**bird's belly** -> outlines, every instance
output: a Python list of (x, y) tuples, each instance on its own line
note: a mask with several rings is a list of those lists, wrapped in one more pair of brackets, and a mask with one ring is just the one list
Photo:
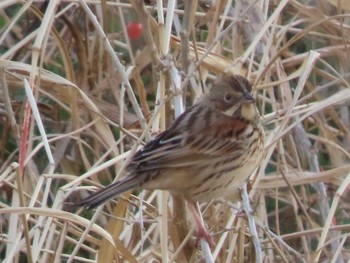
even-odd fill
[(207, 162), (192, 166), (174, 168), (162, 171), (161, 175), (155, 180), (150, 180), (143, 188), (152, 189), (158, 189), (167, 190), (174, 194), (182, 196), (191, 201), (205, 202), (220, 197), (228, 198), (232, 201), (236, 201), (240, 198), (239, 189), (248, 178), (254, 171), (258, 165), (261, 159), (263, 150), (262, 142), (255, 150), (249, 151), (244, 154), (218, 157), (208, 160)]
[[(193, 186), (189, 190), (188, 188), (188, 193), (182, 193), (186, 196), (187, 195), (189, 200), (201, 202), (204, 201), (209, 201), (216, 198), (221, 197), (228, 198), (232, 201), (238, 201), (240, 194), (240, 187), (245, 183), (249, 176), (253, 173), (257, 166), (261, 157), (260, 154), (256, 154), (255, 158), (248, 158), (251, 160), (249, 161), (241, 159), (241, 166), (230, 169), (229, 164), (223, 165), (218, 173), (207, 173), (203, 171), (203, 174), (191, 175), (187, 176), (193, 176), (200, 177), (201, 183)], [(215, 171), (214, 167), (212, 170)]]
[(252, 170), (245, 167), (240, 168), (233, 171), (227, 172), (214, 176), (214, 180), (210, 180), (202, 184), (197, 188), (190, 194), (190, 198), (194, 201), (206, 201), (220, 197), (230, 197), (231, 201), (235, 201), (239, 199), (239, 189), (247, 179), (252, 172)]

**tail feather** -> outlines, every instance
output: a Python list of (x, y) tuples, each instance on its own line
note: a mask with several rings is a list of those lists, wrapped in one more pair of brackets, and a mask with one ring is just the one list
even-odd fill
[(135, 176), (131, 176), (133, 177), (129, 177), (124, 180), (115, 182), (100, 190), (92, 194), (86, 198), (81, 201), (77, 206), (82, 206), (86, 207), (90, 209), (94, 208), (107, 201), (129, 190), (135, 189), (139, 187), (140, 185), (140, 179)]

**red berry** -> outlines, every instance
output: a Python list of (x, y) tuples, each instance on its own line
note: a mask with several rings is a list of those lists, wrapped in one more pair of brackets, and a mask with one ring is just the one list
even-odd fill
[(142, 33), (142, 24), (137, 22), (131, 22), (127, 27), (127, 33), (130, 40), (136, 40)]

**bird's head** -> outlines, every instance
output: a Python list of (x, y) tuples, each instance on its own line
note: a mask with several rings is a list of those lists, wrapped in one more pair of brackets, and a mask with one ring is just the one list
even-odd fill
[(236, 75), (230, 76), (224, 75), (216, 80), (211, 87), (210, 92), (206, 95), (204, 100), (206, 104), (212, 108), (230, 117), (234, 116), (238, 117), (242, 117), (249, 120), (255, 120), (258, 115), (255, 105), (255, 100), (251, 93), (252, 87), (249, 81), (244, 77), (240, 75)]

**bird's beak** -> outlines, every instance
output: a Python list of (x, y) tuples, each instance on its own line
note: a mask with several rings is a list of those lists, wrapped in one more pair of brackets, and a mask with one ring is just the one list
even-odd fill
[(250, 104), (255, 103), (255, 99), (254, 98), (251, 94), (247, 93), (245, 93), (243, 99), (243, 104)]

